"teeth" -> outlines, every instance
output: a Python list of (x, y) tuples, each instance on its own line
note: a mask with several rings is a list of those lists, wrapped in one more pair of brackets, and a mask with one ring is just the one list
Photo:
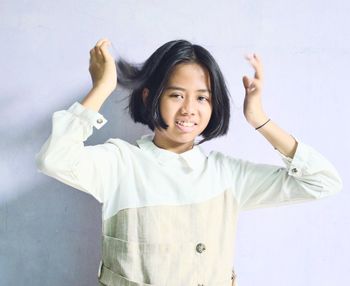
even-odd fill
[(194, 123), (192, 122), (178, 121), (176, 122), (181, 125), (186, 127), (190, 127), (194, 125)]

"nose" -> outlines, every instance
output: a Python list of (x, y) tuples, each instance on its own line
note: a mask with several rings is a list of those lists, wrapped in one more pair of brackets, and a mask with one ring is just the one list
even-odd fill
[(192, 99), (189, 97), (187, 97), (184, 101), (181, 108), (181, 112), (184, 114), (194, 114), (195, 108), (195, 103), (193, 103)]

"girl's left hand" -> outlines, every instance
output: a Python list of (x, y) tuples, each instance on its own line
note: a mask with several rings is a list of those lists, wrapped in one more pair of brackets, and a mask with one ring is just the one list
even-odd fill
[(261, 97), (263, 80), (263, 70), (261, 60), (255, 53), (251, 56), (246, 56), (246, 58), (252, 66), (254, 68), (255, 72), (254, 78), (251, 79), (246, 76), (242, 77), (244, 87), (246, 92), (244, 102), (244, 115), (249, 124), (250, 124), (255, 128), (259, 126), (268, 120), (268, 118), (263, 110)]

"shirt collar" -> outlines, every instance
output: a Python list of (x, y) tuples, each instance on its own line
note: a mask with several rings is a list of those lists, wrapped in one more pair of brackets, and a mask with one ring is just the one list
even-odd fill
[(200, 169), (203, 165), (207, 157), (204, 151), (200, 145), (194, 145), (192, 149), (179, 154), (159, 147), (153, 143), (154, 134), (146, 134), (136, 141), (139, 147), (144, 150), (151, 153), (155, 156), (159, 163), (165, 165), (168, 161), (175, 160), (175, 159), (179, 160), (183, 159), (192, 170)]

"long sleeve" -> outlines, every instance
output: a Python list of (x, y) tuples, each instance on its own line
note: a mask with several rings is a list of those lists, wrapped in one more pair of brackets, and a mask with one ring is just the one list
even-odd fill
[(83, 191), (92, 195), (101, 203), (107, 200), (110, 192), (117, 187), (118, 179), (120, 153), (119, 149), (116, 145), (109, 143), (100, 144), (92, 146), (85, 146), (84, 142), (93, 132), (93, 127), (100, 129), (107, 121), (101, 114), (85, 107), (78, 102), (74, 102), (67, 110), (62, 110), (54, 112), (52, 116), (52, 130), (49, 137), (35, 156), (35, 160), (38, 171), (43, 173), (79, 190)]
[(226, 170), (229, 174), (233, 191), (239, 206), (240, 210), (246, 210), (258, 208), (278, 206), (318, 199), (329, 196), (338, 192), (342, 189), (342, 181), (333, 165), (317, 151), (311, 147), (303, 143), (298, 141), (297, 149), (293, 159), (287, 157), (277, 151), (280, 155), (285, 167), (263, 164), (258, 164), (247, 161), (226, 156)]

